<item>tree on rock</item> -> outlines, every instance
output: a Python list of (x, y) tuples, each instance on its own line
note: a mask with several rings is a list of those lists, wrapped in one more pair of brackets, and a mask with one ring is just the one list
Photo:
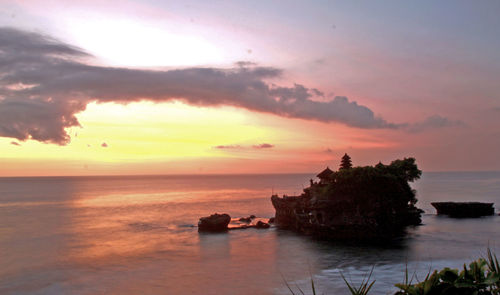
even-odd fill
[(351, 157), (345, 153), (346, 154), (342, 157), (341, 162), (340, 169), (338, 170), (348, 169), (352, 168), (352, 164)]

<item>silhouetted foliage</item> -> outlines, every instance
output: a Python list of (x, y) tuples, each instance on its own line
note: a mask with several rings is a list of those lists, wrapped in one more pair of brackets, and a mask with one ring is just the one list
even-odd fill
[(383, 237), (389, 238), (403, 234), (405, 226), (421, 224), (421, 210), (416, 207), (416, 191), (410, 187), (409, 182), (418, 179), (421, 173), (416, 164), (414, 158), (407, 158), (393, 161), (390, 165), (378, 164), (374, 166), (358, 167), (351, 167), (350, 158), (345, 154), (346, 164), (343, 169), (330, 173), (319, 181), (304, 189), (303, 195), (281, 199), (275, 195), (271, 199), (276, 210), (277, 223), (282, 226), (322, 238), (333, 239), (379, 239)]
[(346, 154), (342, 157), (340, 167), (339, 169), (341, 170), (348, 169), (352, 168), (352, 164), (351, 157), (345, 153)]
[(418, 169), (414, 158), (405, 158), (402, 160), (396, 160), (387, 165), (380, 163), (375, 166), (355, 167), (348, 169), (341, 169), (333, 173), (328, 184), (322, 188), (320, 193), (322, 200), (349, 200), (348, 202), (355, 205), (362, 214), (374, 217), (379, 225), (394, 225), (398, 223), (402, 225), (413, 224), (419, 224), (421, 210), (414, 206), (417, 202), (416, 195), (416, 191), (411, 188), (408, 182), (413, 181), (420, 178), (422, 172)]

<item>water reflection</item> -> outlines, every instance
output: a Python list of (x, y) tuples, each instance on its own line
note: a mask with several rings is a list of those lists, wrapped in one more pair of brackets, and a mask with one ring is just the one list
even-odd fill
[[(193, 225), (199, 218), (216, 212), (226, 212), (235, 218), (253, 214), (264, 218), (271, 217), (274, 212), (268, 197), (272, 188), (291, 194), (300, 187), (300, 179), (307, 181), (309, 177), (285, 176), (235, 177), (176, 177), (28, 179), (12, 181), (0, 180), (0, 293), (5, 294), (289, 294), (282, 277), (292, 284), (296, 284), (309, 291), (309, 275), (313, 275), (319, 289), (329, 294), (346, 294), (346, 289), (340, 277), (340, 271), (355, 281), (359, 280), (375, 265), (375, 294), (385, 294), (402, 278), (406, 263), (420, 274), (427, 272), (428, 268), (445, 266), (458, 267), (465, 261), (474, 259), (489, 245), (493, 247), (498, 240), (500, 217), (458, 220), (428, 215), (424, 216), (424, 226), (410, 228), (406, 237), (393, 241), (382, 241), (377, 245), (362, 245), (355, 243), (338, 243), (319, 241), (274, 228), (268, 230), (248, 229), (219, 234), (199, 234)], [(427, 204), (429, 199), (438, 199), (443, 188), (428, 189), (423, 182), (423, 191), (431, 195), (421, 196), (421, 204)], [(499, 184), (489, 179), (487, 183), (487, 195), (491, 197), (490, 190)], [(471, 186), (484, 182), (473, 178)], [(430, 187), (438, 186), (438, 182), (432, 181)]]

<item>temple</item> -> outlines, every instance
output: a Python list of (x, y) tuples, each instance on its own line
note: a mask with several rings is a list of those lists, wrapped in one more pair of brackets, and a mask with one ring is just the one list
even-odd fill
[(375, 166), (341, 168), (337, 171), (333, 171), (328, 167), (317, 175), (319, 182), (311, 181), (311, 185), (305, 189), (300, 196), (290, 196), (281, 198), (275, 195), (270, 198), (276, 211), (275, 222), (277, 226), (329, 239), (370, 239), (382, 237), (391, 237), (402, 233), (407, 225), (417, 225), (421, 223), (421, 215), (423, 211), (415, 207), (416, 200), (414, 191), (407, 182), (418, 178), (421, 172), (417, 167), (413, 158), (397, 160), (388, 165), (379, 164)]

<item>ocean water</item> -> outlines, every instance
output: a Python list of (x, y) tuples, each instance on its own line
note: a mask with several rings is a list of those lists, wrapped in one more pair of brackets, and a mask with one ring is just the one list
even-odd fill
[(0, 294), (286, 294), (290, 294), (284, 280), (293, 288), (299, 287), (309, 294), (311, 275), (321, 294), (349, 294), (339, 274), (341, 273), (356, 284), (374, 267), (372, 278), (376, 280), (372, 294), (390, 294), (395, 292), (394, 284), (402, 281), (406, 265), (417, 278), (423, 278), (428, 270), (445, 266), (458, 267), (484, 254), (488, 246), (500, 254), (500, 215), (475, 219), (454, 219), (436, 216), (430, 201), (490, 201), (500, 205), (500, 172), (457, 172), (453, 173), (426, 173), (413, 185), (418, 191), (419, 207), (425, 210), (424, 225), (408, 229), (408, 235), (395, 241), (384, 241), (376, 246), (319, 241), (290, 232), (273, 228), (266, 230), (248, 229), (219, 234), (199, 234), (194, 226), (199, 218), (216, 212), (227, 213), (236, 218), (252, 214), (267, 219), (275, 214), (269, 197), (273, 193), (293, 195), (300, 193), (313, 175), (161, 176), (11, 178), (0, 178)]

